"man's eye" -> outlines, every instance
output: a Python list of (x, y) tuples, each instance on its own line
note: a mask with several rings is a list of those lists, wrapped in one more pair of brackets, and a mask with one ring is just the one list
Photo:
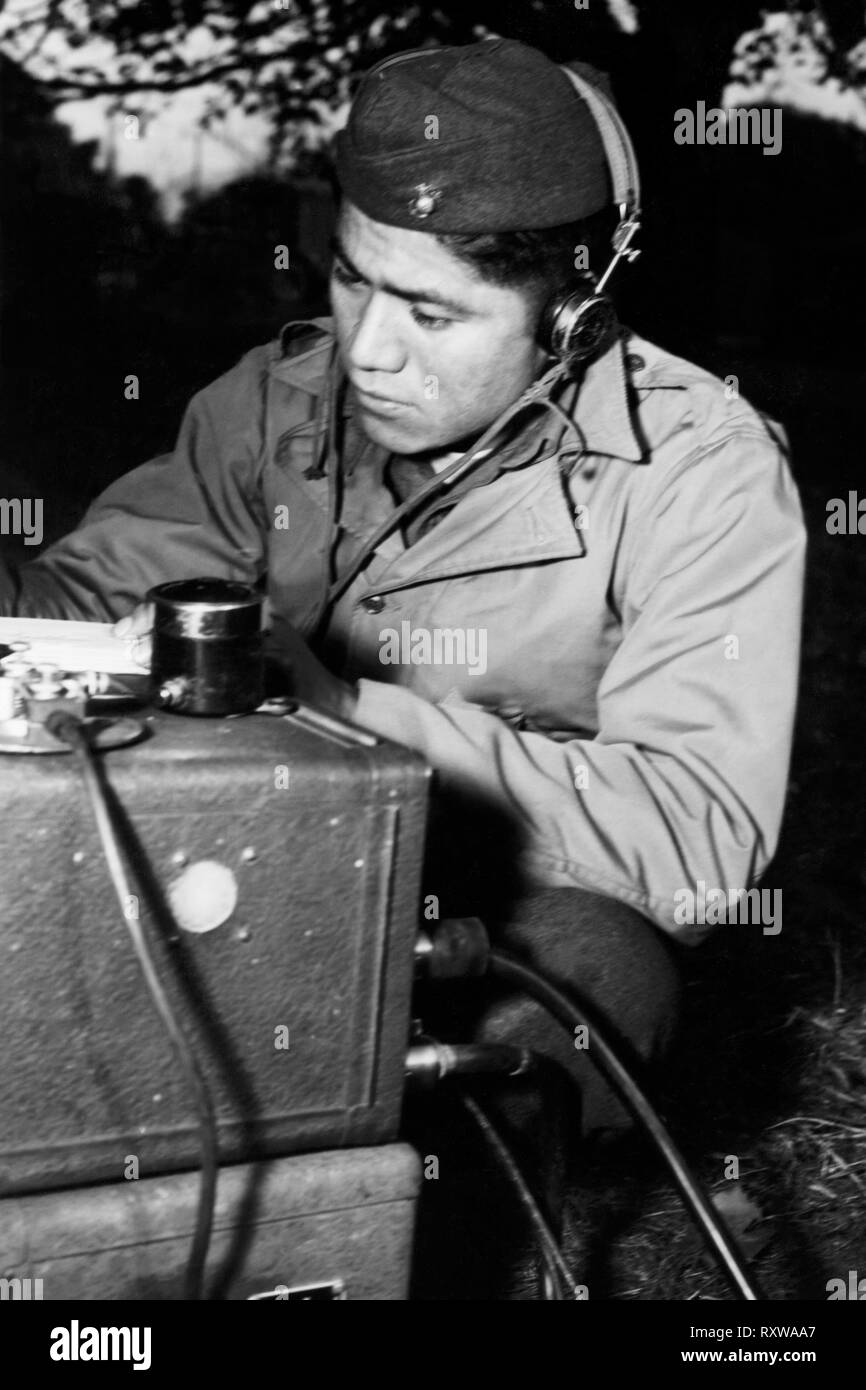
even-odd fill
[(359, 285), (361, 283), (360, 278), (348, 270), (338, 262), (334, 261), (332, 268), (332, 273), (335, 279), (344, 286), (350, 287)]
[(446, 317), (429, 315), (424, 313), (416, 306), (412, 306), (411, 311), (411, 316), (418, 325), (426, 329), (435, 330), (445, 328), (451, 324), (452, 320)]

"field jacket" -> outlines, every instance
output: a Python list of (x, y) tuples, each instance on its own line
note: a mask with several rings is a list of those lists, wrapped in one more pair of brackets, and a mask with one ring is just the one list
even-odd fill
[(266, 585), (269, 607), (310, 637), (333, 672), (359, 683), (358, 723), (421, 752), (434, 769), (439, 794), (472, 811), (475, 825), (527, 886), (579, 886), (620, 899), (684, 941), (700, 940), (701, 928), (676, 921), (680, 890), (748, 888), (763, 874), (775, 849), (783, 809), (796, 700), (805, 532), (781, 434), (720, 380), (632, 334), (624, 334), (560, 401), (574, 428), (542, 406), (528, 410), (475, 473), (430, 505), (411, 544), (399, 531), (383, 541), (337, 603), (327, 604), (329, 565), (339, 574), (396, 505), (383, 473), (388, 457), (356, 428), (349, 395), (340, 406), (330, 320), (287, 329), (191, 400), (174, 450), (121, 477), (96, 500), (76, 530), (0, 585), (1, 611), (49, 617), (118, 618), (158, 582), (207, 574)]

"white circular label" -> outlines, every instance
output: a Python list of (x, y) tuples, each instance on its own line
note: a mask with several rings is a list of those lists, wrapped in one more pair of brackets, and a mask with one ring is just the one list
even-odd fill
[(238, 893), (237, 882), (233, 873), (228, 867), (216, 861), (205, 860), (192, 863), (169, 884), (168, 895), (173, 913), (180, 927), (194, 933), (206, 933), (225, 923), (232, 914), (237, 904)]

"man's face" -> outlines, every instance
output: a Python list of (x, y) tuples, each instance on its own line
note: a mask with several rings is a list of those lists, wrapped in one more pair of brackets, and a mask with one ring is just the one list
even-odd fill
[(522, 292), (488, 283), (425, 232), (394, 227), (372, 220), (352, 204), (344, 201), (339, 220), (330, 289), (338, 343), (343, 363), (354, 388), (363, 428), (369, 438), (394, 453), (411, 454), (440, 451), (479, 435), (533, 381), (546, 356), (534, 341), (536, 320)]

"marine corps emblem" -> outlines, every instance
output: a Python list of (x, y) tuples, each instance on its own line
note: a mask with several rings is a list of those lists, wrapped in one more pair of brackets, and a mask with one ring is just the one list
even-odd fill
[(429, 184), (423, 183), (416, 186), (414, 192), (416, 196), (410, 201), (409, 210), (411, 215), (422, 220), (427, 218), (436, 208), (442, 194), (441, 189)]

